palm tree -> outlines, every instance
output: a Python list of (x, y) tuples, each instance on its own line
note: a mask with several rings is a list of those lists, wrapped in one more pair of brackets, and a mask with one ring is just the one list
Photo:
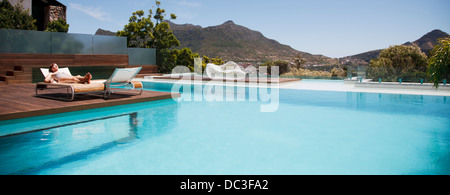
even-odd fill
[(448, 78), (448, 72), (450, 64), (450, 37), (446, 37), (448, 38), (439, 39), (438, 42), (439, 44), (432, 50), (430, 60), (429, 58), (429, 63), (427, 73), (429, 77), (434, 84), (434, 87), (438, 88), (439, 84), (440, 81)]

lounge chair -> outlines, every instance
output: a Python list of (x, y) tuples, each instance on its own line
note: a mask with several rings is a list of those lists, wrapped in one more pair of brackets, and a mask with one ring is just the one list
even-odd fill
[[(105, 87), (105, 97), (109, 97), (111, 93), (119, 91), (128, 90), (131, 86), (131, 89), (135, 89), (140, 88), (140, 90), (138, 94), (141, 95), (143, 90), (143, 86), (141, 82), (137, 81), (132, 81), (142, 68), (143, 67), (139, 67), (135, 68), (120, 68), (122, 69), (116, 68), (115, 70), (111, 77), (105, 82), (104, 81)], [(114, 90), (113, 87), (122, 87)]]
[(244, 71), (242, 71), (240, 67), (234, 62), (230, 61), (223, 65), (219, 66), (212, 64), (207, 64), (205, 71), (208, 77), (212, 79), (217, 78), (225, 78), (230, 76), (234, 78), (235, 74), (238, 78), (245, 78), (246, 74)]
[[(46, 83), (42, 82), (36, 84), (36, 96), (60, 100), (73, 101), (76, 94), (103, 94), (103, 99), (108, 99), (113, 92), (136, 89), (141, 89), (137, 94), (142, 94), (143, 90), (143, 86), (141, 82), (137, 81), (130, 81), (138, 74), (142, 67), (137, 68), (117, 68), (108, 80), (92, 80), (90, 84), (64, 83)], [(42, 68), (40, 69), (43, 74), (45, 78), (49, 72), (48, 69)], [(49, 93), (43, 94), (42, 91), (54, 91), (59, 89), (59, 92), (55, 93)], [(67, 71), (68, 74), (70, 74), (69, 68), (60, 68), (59, 71)], [(116, 89), (117, 87), (121, 87), (121, 89)]]

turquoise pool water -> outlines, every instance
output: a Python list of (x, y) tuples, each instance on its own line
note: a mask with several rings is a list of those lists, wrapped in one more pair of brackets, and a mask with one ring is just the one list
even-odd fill
[[(24, 119), (0, 122), (1, 133), (0, 144), (0, 174), (183, 174), (238, 174), (434, 174), (450, 174), (450, 103), (447, 97), (298, 90), (279, 89), (279, 109), (275, 112), (259, 112), (263, 101), (224, 101), (220, 102), (167, 100)], [(171, 84), (145, 83), (146, 89), (170, 90)]]

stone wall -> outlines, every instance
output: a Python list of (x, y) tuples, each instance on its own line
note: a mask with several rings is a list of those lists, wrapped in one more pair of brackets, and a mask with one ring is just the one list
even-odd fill
[(43, 29), (46, 29), (49, 22), (52, 22), (57, 20), (61, 18), (62, 19), (66, 20), (66, 7), (62, 6), (56, 6), (50, 5), (45, 8), (45, 21), (44, 25), (46, 27)]
[(65, 20), (66, 20), (66, 11), (64, 7), (58, 6), (49, 6), (49, 22), (55, 21), (61, 18)]

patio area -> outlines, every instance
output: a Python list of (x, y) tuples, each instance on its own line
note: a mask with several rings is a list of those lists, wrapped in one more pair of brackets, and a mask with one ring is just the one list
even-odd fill
[[(165, 92), (145, 91), (140, 95), (121, 93), (112, 94), (110, 99), (106, 100), (99, 96), (85, 95), (77, 95), (74, 101), (70, 102), (41, 98), (35, 96), (35, 84), (28, 84), (24, 85), (14, 85), (0, 86), (0, 121), (8, 120), (31, 117), (53, 114), (76, 111), (98, 108), (130, 104), (167, 99), (172, 99), (172, 94)], [(176, 94), (173, 96), (178, 96), (181, 94)]]

